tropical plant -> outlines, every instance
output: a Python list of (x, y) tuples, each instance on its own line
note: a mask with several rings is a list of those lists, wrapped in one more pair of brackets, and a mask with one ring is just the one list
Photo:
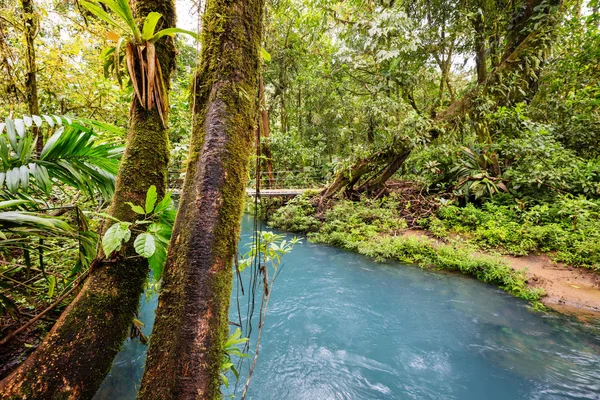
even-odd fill
[[(88, 229), (87, 220), (78, 207), (72, 207), (77, 222), (74, 226), (61, 218), (49, 216), (41, 212), (24, 211), (20, 208), (26, 207), (33, 208), (31, 200), (16, 200), (0, 201), (0, 254), (22, 254), (28, 277), (33, 265), (32, 254), (37, 254), (37, 266), (47, 284), (48, 289), (47, 296), (51, 298), (57, 285), (56, 276), (46, 273), (46, 262), (43, 254), (49, 250), (54, 251), (53, 243), (63, 243), (76, 242), (78, 252), (76, 261), (69, 274), (71, 279), (75, 277), (79, 271), (88, 267), (96, 252), (97, 235)], [(8, 312), (14, 315), (18, 310), (12, 300), (5, 293), (15, 293), (17, 281), (12, 279), (2, 282), (3, 293), (0, 293), (0, 315)], [(63, 252), (65, 247), (60, 248)], [(0, 274), (4, 278), (4, 274)]]
[[(100, 143), (95, 133), (95, 129), (107, 129), (108, 125), (56, 116), (34, 116), (17, 119), (6, 118), (5, 123), (0, 123), (0, 189), (5, 187), (8, 191), (0, 191), (0, 199), (9, 200), (17, 196), (21, 197), (33, 190), (47, 195), (55, 184), (59, 182), (79, 189), (91, 196), (99, 192), (106, 200), (112, 196), (119, 160), (122, 154), (123, 147), (111, 144)], [(36, 136), (33, 127), (41, 134), (40, 130), (43, 126), (47, 127), (51, 135), (40, 154), (35, 153)]]
[[(121, 64), (124, 59), (135, 96), (144, 109), (151, 110), (155, 104), (164, 127), (166, 125), (165, 118), (168, 107), (168, 100), (159, 59), (156, 54), (155, 43), (164, 36), (173, 36), (177, 33), (183, 33), (198, 38), (197, 33), (178, 28), (168, 28), (156, 31), (156, 27), (162, 15), (156, 12), (150, 12), (145, 19), (141, 32), (127, 0), (103, 0), (98, 3), (81, 0), (80, 4), (93, 14), (121, 32), (107, 31), (107, 37), (116, 44), (103, 50), (102, 54), (105, 59), (104, 70), (107, 76), (112, 69), (117, 79), (121, 84)], [(100, 4), (107, 6), (117, 17), (116, 19), (104, 10)]]
[(133, 245), (138, 255), (148, 259), (153, 275), (153, 280), (160, 280), (166, 259), (168, 245), (170, 240), (176, 213), (171, 197), (171, 192), (167, 193), (161, 201), (157, 202), (157, 191), (156, 186), (152, 185), (147, 192), (144, 205), (136, 205), (130, 202), (127, 203), (135, 213), (142, 218), (133, 222), (124, 222), (106, 214), (101, 215), (115, 222), (106, 231), (102, 239), (102, 246), (105, 256), (110, 258), (115, 252), (119, 252), (123, 244), (131, 239), (132, 232), (137, 234)]
[(472, 196), (476, 199), (484, 197), (491, 197), (499, 193), (509, 191), (500, 177), (492, 176), (487, 168), (493, 161), (483, 148), (473, 145), (462, 147), (461, 152), (461, 157), (458, 161), (458, 165), (449, 172), (454, 173), (458, 182), (455, 186), (455, 194), (468, 198)]
[(236, 330), (231, 334), (223, 345), (223, 359), (220, 368), (220, 376), (223, 384), (227, 387), (229, 386), (229, 380), (226, 375), (231, 369), (236, 379), (239, 379), (239, 373), (233, 362), (233, 357), (244, 358), (249, 357), (249, 355), (241, 351), (237, 345), (248, 342), (249, 339), (245, 337), (241, 337), (243, 332), (237, 327)]

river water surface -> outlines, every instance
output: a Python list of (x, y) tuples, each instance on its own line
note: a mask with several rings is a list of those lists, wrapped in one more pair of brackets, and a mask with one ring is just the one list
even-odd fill
[[(304, 241), (284, 258), (284, 265), (273, 290), (257, 365), (247, 398), (263, 400), (394, 399), (600, 399), (600, 331), (563, 317), (530, 311), (526, 303), (510, 296), (493, 287), (462, 276), (441, 274), (395, 263), (376, 263), (363, 256)], [(143, 370), (146, 348), (136, 340), (128, 340), (95, 399), (134, 399)], [(139, 318), (146, 323), (145, 332), (150, 334), (157, 296), (142, 299)], [(245, 252), (252, 235), (251, 218), (244, 216), (240, 252)], [(234, 289), (230, 319), (238, 321)], [(246, 298), (240, 300), (245, 313)], [(242, 384), (247, 366), (242, 373)]]

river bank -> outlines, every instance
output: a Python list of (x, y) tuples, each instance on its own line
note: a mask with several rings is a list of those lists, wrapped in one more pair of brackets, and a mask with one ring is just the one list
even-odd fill
[(376, 200), (364, 199), (358, 202), (342, 201), (319, 213), (309, 194), (297, 198), (278, 210), (269, 217), (269, 226), (298, 233), (306, 233), (311, 241), (328, 244), (365, 255), (378, 260), (394, 260), (433, 269), (457, 271), (498, 287), (511, 294), (529, 301), (534, 307), (543, 308), (542, 304), (559, 312), (574, 314), (584, 319), (600, 319), (600, 275), (598, 271), (598, 253), (592, 242), (598, 233), (593, 223), (580, 218), (579, 226), (571, 227), (572, 218), (543, 205), (521, 210), (510, 205), (488, 205), (484, 208), (462, 207), (447, 204), (432, 208), (430, 212), (411, 218), (415, 212), (406, 212), (412, 204), (399, 194)]
[[(584, 320), (593, 319), (600, 319), (600, 274), (588, 269), (573, 267), (564, 263), (556, 262), (549, 256), (544, 254), (530, 254), (523, 256), (499, 255), (500, 259), (513, 270), (525, 272), (526, 278), (527, 287), (543, 290), (544, 294), (540, 297), (540, 301), (546, 306), (561, 313), (574, 315)], [(440, 245), (445, 243), (436, 238), (428, 231), (417, 229), (408, 229), (400, 233), (405, 237), (410, 238), (416, 237), (425, 240), (433, 240)]]

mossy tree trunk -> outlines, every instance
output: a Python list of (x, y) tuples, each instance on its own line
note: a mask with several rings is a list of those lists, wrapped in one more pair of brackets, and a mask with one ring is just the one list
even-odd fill
[[(119, 254), (108, 260), (101, 254), (92, 264), (90, 275), (81, 291), (56, 323), (43, 342), (24, 363), (0, 383), (0, 399), (91, 399), (108, 373), (114, 358), (128, 334), (148, 272), (147, 260), (136, 256), (132, 243), (128, 243)], [(160, 199), (166, 191), (168, 157), (169, 153), (168, 132), (162, 125), (157, 109), (146, 111), (134, 99), (126, 150), (121, 162), (110, 210), (111, 215), (123, 221), (133, 221), (137, 218), (126, 203), (143, 204), (147, 190), (152, 185), (156, 185)], [(135, 0), (133, 4), (136, 15), (142, 17), (152, 10), (163, 14), (162, 27), (174, 26), (175, 20), (174, 0), (152, 1)], [(156, 47), (166, 80), (174, 67), (175, 51), (173, 39), (164, 37)]]
[[(25, 85), (25, 92), (29, 113), (32, 115), (39, 115), (39, 106), (37, 84), (37, 69), (36, 65), (35, 40), (39, 26), (36, 14), (34, 8), (33, 0), (21, 0), (23, 15), (23, 23), (24, 27), (23, 32), (25, 43), (26, 78)], [(33, 129), (34, 134), (38, 135), (36, 141), (36, 152), (40, 154), (44, 146), (44, 139), (39, 129), (35, 125)]]
[(232, 282), (232, 262), (236, 252), (250, 155), (252, 151), (257, 114), (257, 95), (264, 0), (208, 0), (204, 17), (202, 56), (196, 79), (196, 124), (193, 128), (187, 171), (180, 205), (169, 250), (159, 298), (158, 307), (139, 399), (220, 399), (220, 367), (223, 357), (222, 346), (228, 334), (228, 313)]
[[(530, 66), (534, 59), (543, 60), (544, 54), (550, 46), (563, 11), (562, 0), (547, 0), (542, 7), (536, 7), (537, 12), (527, 13), (527, 18), (523, 21), (519, 19), (519, 24), (526, 28), (528, 35), (517, 35), (509, 33), (510, 40), (501, 63), (488, 75), (485, 80), (467, 92), (431, 121), (440, 126), (457, 127), (467, 115), (474, 113), (478, 101), (482, 96), (486, 96), (499, 106), (506, 106), (532, 96), (537, 86), (531, 82), (532, 70)], [(381, 190), (387, 181), (403, 164), (412, 150), (410, 146), (395, 146), (377, 152), (370, 157), (361, 160), (347, 169), (337, 174), (332, 183), (321, 193), (321, 197), (327, 200), (339, 194), (350, 193), (357, 182), (364, 181), (359, 190), (373, 193)], [(431, 139), (437, 138), (439, 134), (438, 130), (431, 132)], [(377, 176), (367, 175), (378, 169), (382, 171)], [(537, 0), (530, 0), (527, 4), (542, 3)], [(535, 76), (540, 76), (540, 66), (535, 72)], [(513, 48), (512, 52), (508, 52), (508, 48)]]
[(263, 80), (262, 77), (259, 77), (259, 87), (260, 121), (259, 125), (256, 130), (257, 134), (256, 145), (260, 145), (260, 155), (265, 157), (258, 163), (261, 167), (257, 174), (264, 172), (267, 172), (267, 179), (266, 188), (273, 188), (276, 184), (273, 173), (272, 153), (270, 147), (270, 132), (269, 119), (267, 111)]

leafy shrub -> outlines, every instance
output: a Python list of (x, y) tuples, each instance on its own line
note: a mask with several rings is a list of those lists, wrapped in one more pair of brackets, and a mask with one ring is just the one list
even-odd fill
[(325, 213), (325, 222), (319, 231), (308, 236), (318, 242), (326, 243), (351, 250), (356, 250), (357, 243), (385, 234), (394, 234), (398, 231), (407, 227), (406, 221), (397, 212), (398, 204), (391, 196), (383, 200), (363, 200), (359, 202), (341, 201)]
[(313, 216), (315, 209), (307, 195), (302, 195), (290, 200), (287, 205), (276, 210), (269, 220), (269, 226), (283, 230), (292, 232), (301, 233), (313, 232), (319, 229), (321, 224), (319, 220)]
[(553, 203), (541, 203), (527, 207), (523, 204), (519, 205), (514, 200), (512, 205), (504, 198), (498, 202), (492, 201), (486, 203), (480, 208), (470, 204), (462, 208), (451, 204), (441, 208), (436, 215), (420, 223), (439, 237), (446, 237), (452, 234), (461, 234), (472, 243), (483, 248), (493, 248), (509, 254), (522, 255), (537, 251), (550, 252), (557, 261), (562, 261), (575, 266), (584, 266), (600, 270), (600, 202), (581, 197), (561, 196)]

